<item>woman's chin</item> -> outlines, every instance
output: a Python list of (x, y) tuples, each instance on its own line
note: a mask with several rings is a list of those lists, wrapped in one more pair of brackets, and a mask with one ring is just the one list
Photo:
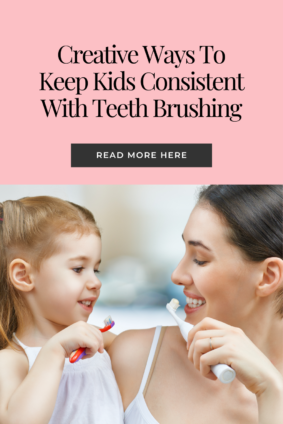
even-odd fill
[(186, 317), (185, 321), (191, 323), (195, 325), (196, 324), (206, 317), (206, 304), (203, 304), (199, 306), (195, 307), (191, 307), (187, 304), (184, 309), (186, 316)]

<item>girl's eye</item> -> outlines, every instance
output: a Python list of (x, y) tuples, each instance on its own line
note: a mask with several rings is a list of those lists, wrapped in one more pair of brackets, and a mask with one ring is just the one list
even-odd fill
[(201, 265), (200, 266), (205, 264), (207, 261), (200, 261), (196, 259), (194, 259), (194, 261), (197, 265)]
[(100, 273), (100, 271), (95, 269), (94, 268), (94, 273)]
[(79, 272), (80, 274), (83, 269), (83, 267), (76, 267), (78, 268), (73, 268), (73, 271), (79, 274)]

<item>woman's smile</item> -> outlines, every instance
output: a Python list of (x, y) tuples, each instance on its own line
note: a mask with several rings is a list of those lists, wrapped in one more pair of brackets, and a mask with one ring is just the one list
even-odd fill
[(186, 297), (186, 301), (187, 303), (184, 309), (185, 313), (187, 314), (191, 314), (202, 309), (206, 302), (205, 298), (201, 296), (195, 294), (191, 292), (184, 290), (183, 292)]

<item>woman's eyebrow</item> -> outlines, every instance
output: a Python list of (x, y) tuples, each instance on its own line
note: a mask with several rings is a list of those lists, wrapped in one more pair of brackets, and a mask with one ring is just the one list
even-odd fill
[(198, 246), (202, 247), (211, 252), (211, 249), (204, 245), (201, 241), (196, 241), (190, 240), (189, 239), (188, 244), (194, 246)]
[[(190, 240), (189, 239), (188, 244), (194, 246), (198, 246), (202, 247), (211, 252), (211, 249), (204, 245), (201, 241), (196, 241)], [(184, 238), (183, 233), (182, 236), (183, 241), (185, 241)]]

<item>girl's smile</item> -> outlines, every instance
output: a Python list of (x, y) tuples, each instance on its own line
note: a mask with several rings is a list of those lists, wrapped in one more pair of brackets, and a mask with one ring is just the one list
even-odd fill
[(83, 308), (84, 309), (90, 313), (92, 312), (94, 304), (97, 299), (97, 297), (91, 297), (91, 298), (80, 300), (78, 302)]

